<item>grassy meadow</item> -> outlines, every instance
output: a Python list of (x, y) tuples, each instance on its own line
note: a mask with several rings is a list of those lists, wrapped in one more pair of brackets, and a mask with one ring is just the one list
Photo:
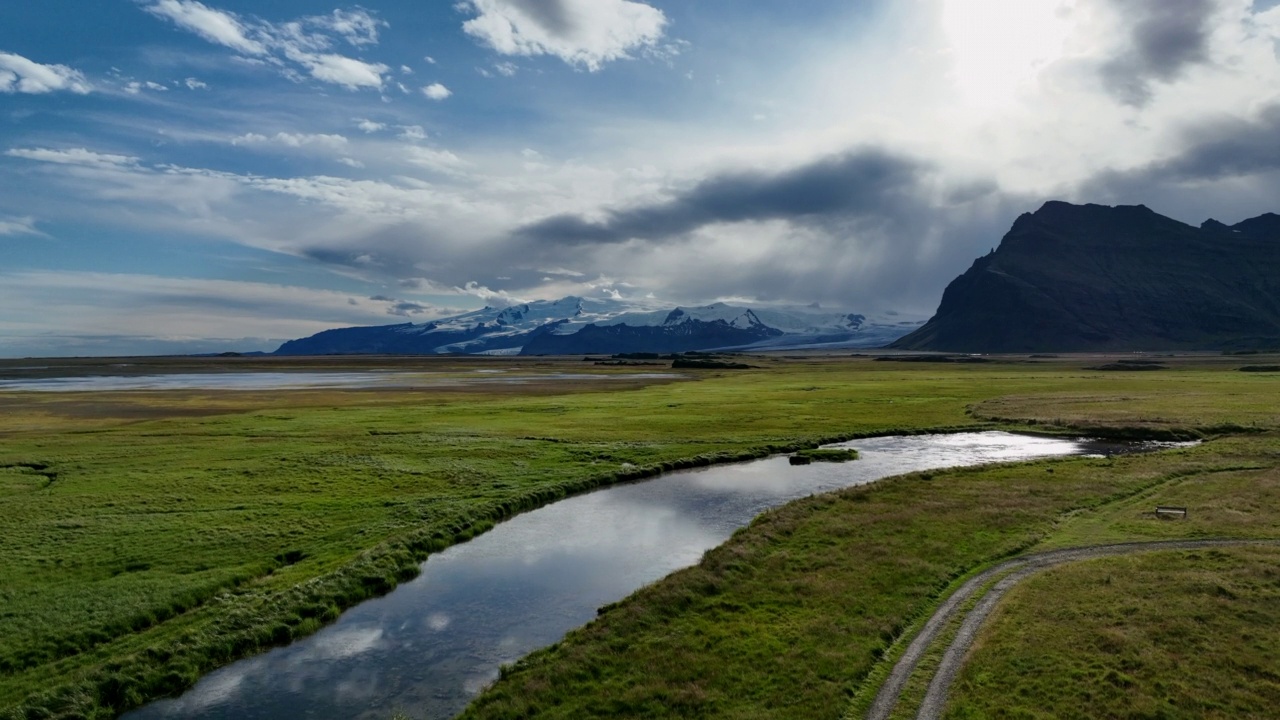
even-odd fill
[[(1194, 506), (1200, 476), (1250, 487), (1249, 475), (1277, 465), (1277, 375), (1237, 372), (1238, 358), (1169, 358), (1167, 371), (1136, 373), (1090, 371), (1091, 359), (1019, 359), (972, 365), (879, 362), (849, 357), (754, 358), (748, 371), (686, 370), (679, 381), (630, 379), (353, 390), (0, 393), (0, 698), (0, 717), (111, 717), (150, 698), (180, 690), (214, 667), (313, 631), (347, 607), (413, 576), (425, 555), (482, 531), (501, 518), (583, 489), (676, 468), (795, 450), (857, 436), (966, 427), (1104, 428), (1114, 435), (1179, 437), (1232, 434), (1197, 448), (1150, 456), (1046, 461), (1022, 466), (916, 475), (808, 500), (765, 514), (698, 565), (643, 589), (561, 643), (516, 665), (468, 711), (467, 717), (577, 717), (600, 714), (688, 717), (837, 717), (853, 705), (886, 652), (956, 579), (997, 558), (1061, 538), (1129, 537), (1138, 503), (1181, 488)], [(235, 369), (366, 369), (375, 366), (468, 378), (476, 369), (627, 374), (574, 360), (515, 359), (313, 360), (230, 360)], [(1268, 537), (1277, 532), (1271, 504), (1215, 510), (1249, 520), (1230, 529)], [(1152, 532), (1217, 531), (1189, 523)]]
[(1253, 719), (1273, 718), (1280, 703), (1280, 642), (1274, 629), (1280, 626), (1280, 549), (1273, 546), (1213, 549), (1193, 552), (1154, 552), (1067, 565), (1032, 578), (1013, 590), (988, 623), (953, 689), (947, 718), (1089, 718), (1104, 717)]

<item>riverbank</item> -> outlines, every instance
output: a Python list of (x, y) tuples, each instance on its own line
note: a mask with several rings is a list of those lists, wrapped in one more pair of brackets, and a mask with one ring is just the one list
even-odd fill
[(1184, 425), (1187, 430), (1220, 422), (1265, 423), (1274, 410), (1252, 391), (1263, 378), (1196, 361), (1153, 380), (1092, 374), (1071, 361), (951, 367), (892, 367), (847, 357), (768, 361), (762, 372), (699, 375), (697, 380), (644, 387), (498, 388), (463, 393), (438, 390), (216, 394), (172, 393), (4, 398), (5, 518), (0, 533), (15, 560), (2, 571), (6, 610), (0, 629), (9, 669), (0, 671), (0, 707), (41, 706), (53, 712), (110, 716), (147, 698), (186, 687), (201, 673), (255, 650), (311, 632), (346, 607), (411, 576), (423, 555), (481, 531), (494, 520), (579, 490), (684, 465), (737, 459), (859, 435), (990, 424), (966, 413), (966, 407), (1013, 394), (1080, 390), (1114, 396), (1220, 393), (1238, 400)]

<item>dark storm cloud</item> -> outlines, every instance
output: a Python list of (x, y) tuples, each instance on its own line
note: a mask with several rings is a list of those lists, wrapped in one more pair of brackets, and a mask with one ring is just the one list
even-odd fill
[(1183, 148), (1169, 158), (1132, 170), (1106, 172), (1094, 178), (1088, 185), (1096, 190), (1112, 194), (1140, 192), (1144, 189), (1172, 183), (1193, 184), (1260, 175), (1280, 170), (1280, 103), (1266, 106), (1254, 119), (1233, 118), (1195, 126), (1183, 132)]
[(1234, 222), (1269, 212), (1280, 211), (1280, 120), (1280, 103), (1267, 106), (1253, 118), (1233, 118), (1195, 125), (1183, 131), (1176, 149), (1165, 158), (1133, 169), (1102, 172), (1082, 184), (1075, 195), (1083, 200), (1113, 204), (1146, 204), (1156, 211), (1195, 225), (1209, 217)]
[(387, 310), (388, 314), (404, 317), (408, 317), (412, 315), (418, 315), (436, 310), (431, 306), (413, 302), (406, 301), (402, 301), (394, 304)]
[[(943, 286), (996, 244), (1018, 214), (1035, 209), (1045, 198), (1029, 198), (1007, 191), (988, 178), (954, 177), (923, 159), (866, 145), (787, 169), (724, 172), (696, 178), (629, 207), (603, 208), (590, 219), (576, 215), (555, 215), (481, 243), (441, 242), (418, 226), (386, 228), (346, 240), (330, 258), (358, 268), (372, 267), (400, 274), (401, 287), (408, 290), (461, 288), (474, 281), (480, 290), (506, 291), (517, 297), (549, 283), (546, 268), (571, 267), (593, 285), (565, 291), (584, 292), (610, 282), (629, 283), (673, 302), (704, 302), (715, 297), (747, 297), (784, 302), (820, 302), (825, 306), (857, 311), (878, 308), (931, 313)], [(397, 306), (399, 300), (385, 296), (389, 313), (412, 314), (416, 308)], [(742, 252), (731, 249), (739, 232)], [(728, 224), (744, 225), (730, 230), (711, 229)], [(777, 221), (766, 228), (750, 224)]]
[(384, 303), (388, 305), (386, 312), (391, 315), (406, 317), (413, 315), (418, 315), (438, 309), (432, 306), (410, 301), (406, 301), (396, 298), (384, 295), (376, 295), (369, 298), (372, 301)]
[(910, 206), (929, 167), (919, 161), (872, 147), (825, 159), (780, 173), (736, 172), (710, 177), (667, 200), (636, 207), (609, 211), (603, 222), (593, 222), (576, 215), (557, 215), (516, 230), (516, 238), (535, 242), (577, 245), (625, 242), (632, 239), (657, 240), (674, 239), (710, 224), (782, 219), (804, 224), (820, 224), (857, 218), (890, 221)]
[(1151, 83), (1172, 81), (1189, 67), (1207, 61), (1207, 44), (1214, 7), (1213, 0), (1111, 0), (1112, 5), (1121, 15), (1126, 26), (1131, 28), (1125, 52), (1102, 65), (1099, 71), (1104, 85), (1108, 92), (1122, 102), (1136, 106), (1144, 105), (1151, 99)]
[[(930, 163), (875, 147), (863, 147), (787, 170), (716, 174), (645, 204), (606, 210), (598, 222), (574, 215), (557, 215), (519, 229), (512, 238), (522, 246), (521, 256), (573, 263), (588, 271), (593, 258), (607, 258), (628, 268), (632, 262), (663, 284), (664, 296), (686, 302), (716, 297), (749, 297), (764, 301), (819, 302), (826, 306), (865, 310), (894, 308), (914, 312), (931, 312), (944, 286), (997, 243), (1019, 213), (1035, 209), (1045, 198), (1030, 198), (1003, 190), (988, 178), (951, 179)], [(742, 232), (744, 253), (724, 253), (726, 244), (704, 244), (692, 233), (718, 224), (785, 220), (784, 227)]]

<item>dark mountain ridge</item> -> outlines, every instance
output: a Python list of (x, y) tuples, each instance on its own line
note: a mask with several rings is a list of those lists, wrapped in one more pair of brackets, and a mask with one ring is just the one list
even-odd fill
[(1043, 352), (1242, 349), (1280, 346), (1280, 216), (1270, 213), (1230, 226), (1210, 219), (1197, 228), (1160, 215), (1143, 206), (1075, 205), (1054, 201), (1018, 218), (995, 251), (981, 258), (947, 287), (937, 312), (924, 326), (891, 344), (893, 348), (958, 352)]

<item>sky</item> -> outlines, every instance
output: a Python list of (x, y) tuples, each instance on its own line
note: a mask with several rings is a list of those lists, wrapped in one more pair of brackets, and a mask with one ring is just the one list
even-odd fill
[(636, 0), (366, 0), (359, 5), (297, 0), (41, 0), (0, 6), (0, 356), (114, 355), (272, 350), (284, 340), (342, 326), (421, 322), (481, 307), (579, 295), (665, 303), (812, 304), (854, 312), (929, 317), (948, 282), (996, 245), (1016, 217), (1050, 200), (1144, 205), (1197, 226), (1210, 216), (1229, 224), (1280, 208), (1280, 10), (1275, 0)]

